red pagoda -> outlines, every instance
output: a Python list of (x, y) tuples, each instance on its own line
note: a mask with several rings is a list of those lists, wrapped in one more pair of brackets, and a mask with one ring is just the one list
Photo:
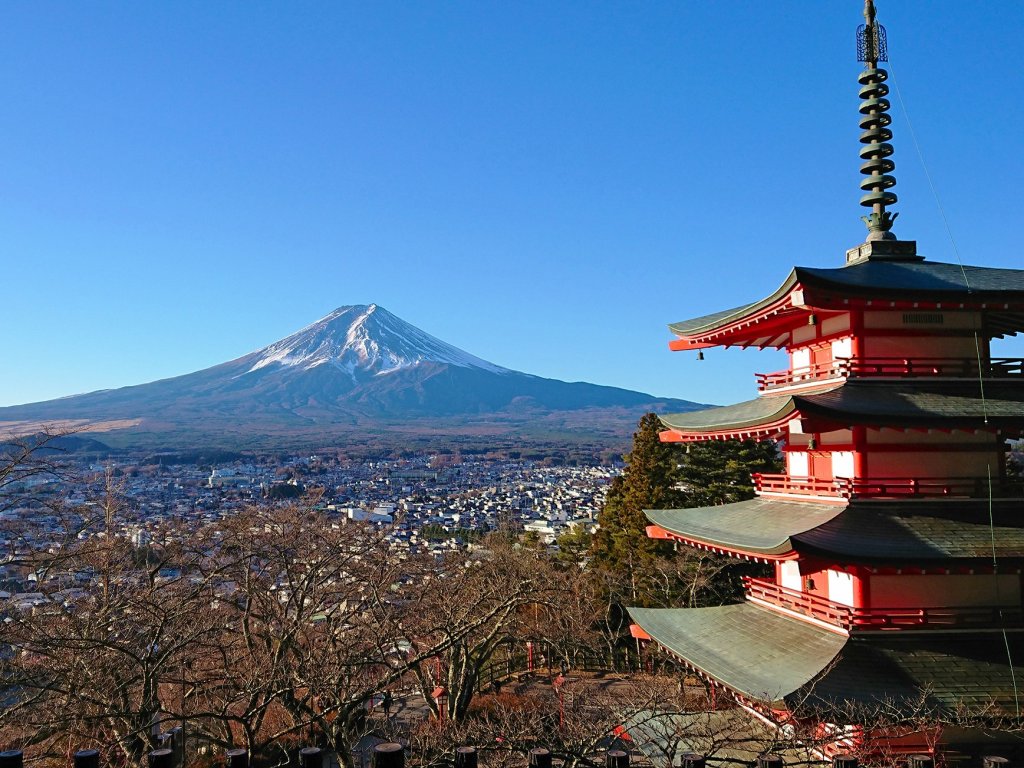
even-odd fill
[[(888, 114), (885, 31), (876, 21), (872, 0), (865, 0), (865, 24), (859, 29), (861, 171), (868, 240), (847, 252), (844, 267), (793, 269), (778, 289), (760, 301), (671, 325), (673, 351), (728, 346), (787, 349), (789, 369), (757, 376), (758, 397), (745, 403), (662, 417), (664, 442), (749, 439), (777, 440), (785, 456), (785, 474), (754, 476), (755, 499), (716, 507), (649, 511), (648, 536), (774, 566), (774, 578), (745, 578), (746, 600), (741, 604), (699, 609), (630, 609), (635, 637), (651, 641), (744, 706), (782, 726), (810, 710), (821, 732), (836, 734), (831, 749), (842, 750), (883, 737), (850, 719), (855, 707), (926, 712), (938, 722), (1005, 723), (1001, 718), (1020, 720), (1024, 662), (1021, 567), (1024, 562), (1024, 510), (1017, 478), (1006, 475), (1007, 442), (1024, 431), (1024, 361), (991, 358), (990, 340), (1024, 331), (1024, 271), (932, 262), (917, 254), (916, 242), (895, 238), (891, 118)], [(937, 739), (949, 749), (986, 749), (984, 731), (946, 727)], [(937, 742), (908, 726), (900, 739), (887, 734), (888, 746), (917, 752)]]

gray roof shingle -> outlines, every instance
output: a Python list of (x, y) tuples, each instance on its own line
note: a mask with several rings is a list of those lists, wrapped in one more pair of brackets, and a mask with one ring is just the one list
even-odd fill
[(855, 702), (868, 707), (895, 703), (905, 709), (962, 714), (969, 718), (1013, 714), (1017, 707), (1013, 679), (1024, 680), (1024, 634), (1009, 631), (1004, 638), (1000, 632), (976, 632), (961, 634), (937, 634), (920, 631), (888, 633), (852, 638), (821, 677), (790, 698), (794, 701), (801, 698), (806, 704), (833, 709), (843, 706), (843, 702)]
[(1024, 559), (1024, 519), (1021, 500), (996, 500), (992, 505), (992, 528), (989, 524), (988, 500), (924, 501), (906, 502), (854, 501), (844, 505), (797, 502), (762, 497), (720, 506), (670, 510), (644, 510), (650, 522), (680, 536), (721, 547), (771, 555), (794, 551), (848, 558), (847, 562), (923, 564), (951, 560), (990, 560), (994, 549), (998, 558)]
[(844, 511), (844, 506), (815, 503), (795, 503), (763, 498), (754, 499), (711, 507), (665, 510), (645, 510), (646, 517), (653, 523), (677, 535), (714, 545), (756, 553), (781, 554), (792, 550), (791, 536), (818, 527)]
[(802, 688), (833, 660), (847, 641), (846, 637), (816, 628), (804, 622), (792, 620), (747, 603), (711, 608), (675, 609), (627, 608), (633, 620), (664, 647), (729, 687), (754, 700), (775, 702)]
[(879, 501), (853, 502), (842, 512), (816, 528), (796, 533), (791, 538), (796, 550), (824, 552), (858, 562), (892, 561), (914, 563), (955, 559), (991, 559), (994, 550), (998, 558), (1024, 558), (1024, 518), (1021, 514), (1022, 502), (1018, 500), (997, 501), (992, 504), (992, 528), (989, 524), (988, 500), (951, 501), (885, 502)]

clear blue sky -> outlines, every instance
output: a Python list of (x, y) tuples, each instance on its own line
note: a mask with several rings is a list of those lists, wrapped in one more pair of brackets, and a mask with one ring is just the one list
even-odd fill
[[(610, 2), (205, 2), (41, 2), (4, 4), (0, 17), (0, 268), (4, 289), (0, 405), (172, 377), (240, 356), (306, 325), (339, 305), (373, 302), (473, 354), (531, 373), (721, 403), (753, 397), (752, 372), (782, 367), (776, 354), (708, 352), (705, 363), (667, 349), (667, 323), (756, 299), (777, 287), (793, 264), (836, 266), (865, 233), (859, 218), (854, 31), (861, 18), (861, 0)], [(879, 0), (879, 18), (888, 28), (891, 63), (965, 263), (1020, 267), (1024, 168), (1024, 3), (1014, 0)], [(894, 93), (898, 233), (935, 260), (956, 260)]]

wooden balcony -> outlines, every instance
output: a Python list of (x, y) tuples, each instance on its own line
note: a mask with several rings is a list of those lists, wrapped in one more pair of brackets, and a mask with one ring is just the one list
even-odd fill
[(977, 358), (883, 358), (856, 359), (844, 358), (794, 369), (765, 374), (755, 374), (759, 391), (764, 392), (784, 387), (840, 379), (869, 377), (898, 379), (932, 377), (959, 378), (973, 379), (979, 377), (979, 370), (984, 379), (1005, 379), (1024, 376), (1024, 358), (997, 358), (981, 362), (980, 368)]
[[(754, 473), (752, 477), (758, 495), (772, 495), (872, 499), (901, 499), (984, 498), (989, 495), (989, 479), (984, 477), (924, 478), (895, 477), (885, 478), (837, 478), (829, 480), (810, 478), (797, 478), (784, 474), (768, 474)], [(992, 496), (998, 498), (1019, 498), (1024, 496), (1024, 486), (1021, 482), (1003, 481), (993, 477), (992, 486)]]
[(1024, 611), (1019, 607), (980, 606), (903, 608), (865, 607), (849, 607), (814, 595), (785, 588), (769, 580), (744, 576), (744, 588), (749, 598), (767, 603), (838, 626), (850, 632), (879, 630), (956, 629), (1024, 626)]
[(783, 587), (770, 580), (744, 576), (743, 583), (747, 597), (769, 603), (849, 630), (853, 625), (853, 608), (839, 604), (817, 596)]

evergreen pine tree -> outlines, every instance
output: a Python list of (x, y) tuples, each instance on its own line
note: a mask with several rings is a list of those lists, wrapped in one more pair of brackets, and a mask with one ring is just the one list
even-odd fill
[[(659, 433), (664, 427), (654, 414), (646, 414), (639, 423), (623, 474), (612, 482), (604, 507), (598, 515), (599, 528), (594, 536), (591, 551), (594, 569), (604, 573), (604, 584), (618, 583), (616, 599), (636, 605), (671, 604), (683, 593), (690, 604), (727, 601), (737, 596), (738, 575), (749, 570), (748, 566), (684, 547), (677, 551), (671, 543), (646, 537), (646, 510), (719, 505), (754, 497), (751, 472), (778, 472), (781, 464), (777, 447), (773, 442), (737, 441), (712, 441), (688, 444), (686, 448), (660, 441)], [(694, 553), (696, 557), (683, 557), (683, 550)]]
[(613, 480), (604, 506), (598, 516), (599, 529), (594, 536), (592, 554), (599, 566), (614, 571), (623, 571), (641, 566), (647, 560), (671, 552), (671, 547), (646, 536), (647, 521), (643, 509), (671, 508), (678, 505), (684, 500), (679, 488), (679, 452), (674, 446), (660, 442), (659, 433), (663, 427), (655, 414), (649, 413), (642, 417), (635, 433), (632, 451), (625, 456), (626, 466), (623, 474)]
[(755, 494), (751, 478), (752, 473), (769, 473), (780, 472), (782, 465), (777, 445), (772, 441), (759, 442), (751, 440), (724, 440), (688, 444), (682, 453), (678, 479), (682, 485), (683, 507), (713, 506), (753, 498)]

